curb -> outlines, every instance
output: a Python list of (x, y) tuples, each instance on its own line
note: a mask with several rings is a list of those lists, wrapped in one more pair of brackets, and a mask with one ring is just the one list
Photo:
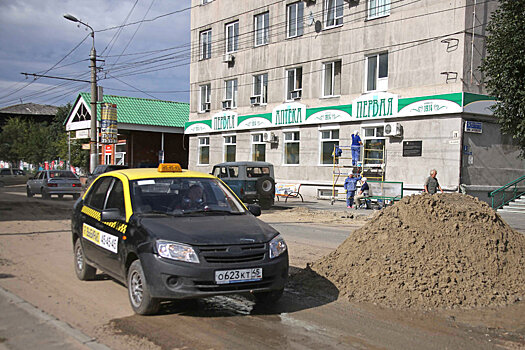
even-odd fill
[(98, 343), (95, 338), (90, 337), (79, 330), (74, 328), (67, 323), (59, 320), (53, 316), (46, 313), (19, 297), (1, 287), (0, 288), (0, 295), (4, 296), (11, 302), (21, 309), (45, 323), (51, 325), (68, 336), (72, 338), (88, 348), (94, 350), (112, 350), (105, 345)]

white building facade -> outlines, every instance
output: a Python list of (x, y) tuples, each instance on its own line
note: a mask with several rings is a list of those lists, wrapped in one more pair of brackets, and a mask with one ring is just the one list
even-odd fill
[[(314, 0), (302, 1), (280, 0), (192, 0), (191, 39), (192, 43), (190, 117), (184, 132), (189, 138), (189, 169), (210, 172), (213, 165), (225, 161), (259, 160), (274, 163), (277, 183), (301, 183), (301, 194), (322, 198), (334, 184), (334, 172), (345, 173), (351, 170), (350, 152), (351, 134), (357, 129), (363, 142), (360, 164), (368, 177), (386, 181), (404, 182), (405, 194), (420, 191), (431, 169), (437, 169), (441, 186), (448, 191), (464, 190), (486, 200), (486, 193), (524, 174), (525, 163), (518, 158), (519, 152), (508, 137), (502, 136), (489, 108), (494, 102), (483, 89), (483, 77), (478, 68), (485, 51), (485, 28), (490, 14), (497, 6), (497, 2), (466, 0), (439, 1), (421, 0)], [(344, 152), (335, 167), (333, 156), (335, 146)]]

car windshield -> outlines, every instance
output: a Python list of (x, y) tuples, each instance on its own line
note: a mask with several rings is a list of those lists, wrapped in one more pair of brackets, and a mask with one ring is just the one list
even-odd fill
[(49, 177), (52, 178), (77, 178), (75, 174), (73, 172), (69, 171), (50, 171), (49, 173)]
[(228, 214), (240, 214), (245, 213), (245, 208), (228, 188), (216, 179), (204, 178), (156, 178), (152, 179), (144, 179), (131, 181), (131, 195), (133, 211), (137, 213), (148, 214), (160, 214), (183, 215), (195, 213), (212, 214), (216, 215), (217, 213)]

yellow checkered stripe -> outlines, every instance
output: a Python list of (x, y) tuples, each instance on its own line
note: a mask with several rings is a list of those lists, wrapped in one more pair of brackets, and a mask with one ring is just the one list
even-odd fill
[(97, 211), (86, 206), (83, 206), (81, 212), (97, 220), (98, 221), (100, 221), (101, 217), (101, 216), (100, 212)]
[(118, 222), (103, 222), (103, 224), (104, 224), (114, 229), (115, 229), (124, 234), (127, 228), (127, 224), (122, 223)]
[[(118, 222), (104, 222), (102, 223), (124, 234), (126, 232), (127, 228), (127, 224)], [(97, 211), (86, 206), (83, 206), (81, 212), (99, 221), (101, 220), (101, 216), (100, 212)]]

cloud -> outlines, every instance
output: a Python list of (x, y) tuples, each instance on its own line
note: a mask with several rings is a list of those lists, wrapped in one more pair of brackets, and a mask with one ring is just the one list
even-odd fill
[[(63, 14), (69, 13), (92, 26), (95, 31), (121, 25), (135, 3), (135, 0), (96, 0), (92, 1), (72, 0), (61, 1), (57, 0), (2, 0), (0, 4), (0, 87), (0, 107), (12, 104), (22, 98), (27, 102), (64, 104), (75, 99), (78, 91), (73, 91), (69, 94), (64, 90), (65, 96), (38, 95), (33, 88), (28, 87), (7, 97), (2, 97), (15, 91), (10, 86), (25, 79), (19, 72), (44, 72), (53, 66), (86, 37), (89, 33), (85, 28), (63, 18)], [(98, 76), (103, 78), (106, 70), (110, 71), (119, 54), (125, 54), (117, 59), (119, 64), (136, 62), (141, 56), (127, 55), (139, 52), (158, 50), (189, 44), (190, 38), (190, 10), (148, 22), (144, 22), (136, 33), (137, 25), (125, 27), (115, 41), (116, 30), (95, 32), (95, 44), (98, 55), (107, 56), (97, 63), (103, 69)], [(189, 65), (138, 75), (126, 77), (121, 76), (134, 70), (152, 70), (158, 65), (172, 62), (168, 60), (149, 66), (120, 66), (121, 71), (117, 71), (117, 66), (113, 67), (113, 75), (141, 90), (189, 90)], [(49, 71), (49, 75), (68, 77), (78, 76), (84, 74), (89, 78), (89, 64), (88, 59), (92, 44), (90, 36), (58, 66), (67, 66)], [(146, 18), (153, 18), (160, 15), (189, 7), (191, 0), (165, 1), (155, 0)], [(143, 0), (138, 2), (127, 22), (141, 21), (152, 2)], [(29, 86), (42, 88), (63, 84), (64, 81), (41, 78)], [(100, 85), (127, 90), (132, 90), (129, 86), (113, 79), (100, 79)], [(158, 94), (159, 98), (188, 102), (190, 93)], [(111, 91), (114, 94), (147, 97), (141, 93)], [(173, 52), (173, 50), (146, 57), (150, 58)], [(173, 59), (174, 64), (182, 61)], [(72, 91), (75, 85), (70, 85)]]

